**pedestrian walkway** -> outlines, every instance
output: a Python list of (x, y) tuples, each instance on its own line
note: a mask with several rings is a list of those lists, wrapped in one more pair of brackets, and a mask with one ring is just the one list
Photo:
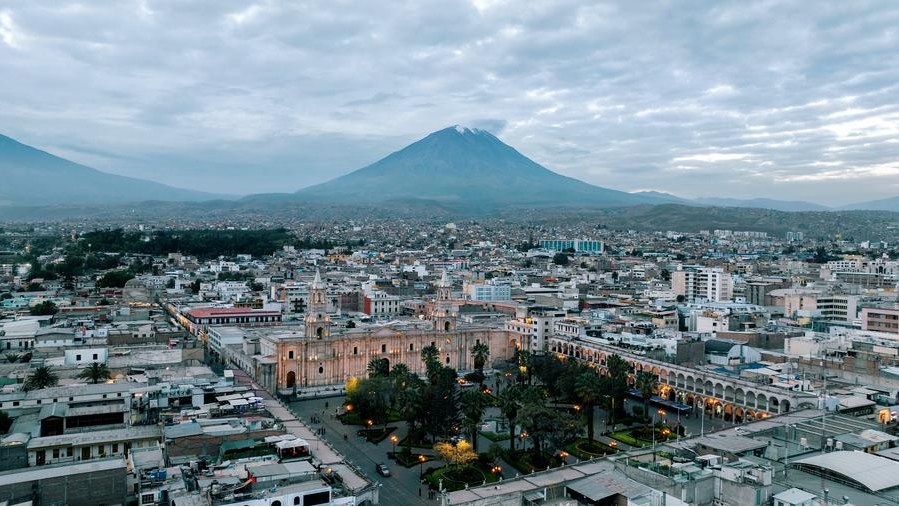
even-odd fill
[(277, 393), (282, 396), (293, 400), (308, 399), (313, 399), (329, 397), (346, 396), (345, 386), (340, 383), (335, 385), (320, 386), (281, 390)]

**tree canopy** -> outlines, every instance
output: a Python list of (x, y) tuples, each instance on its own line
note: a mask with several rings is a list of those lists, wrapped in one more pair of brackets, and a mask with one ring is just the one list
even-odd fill
[(33, 371), (26, 379), (23, 385), (23, 390), (28, 391), (38, 389), (42, 389), (55, 386), (58, 384), (58, 377), (50, 366), (40, 366)]
[(31, 314), (38, 316), (54, 315), (59, 311), (57, 306), (54, 302), (47, 300), (48, 301), (43, 301), (37, 304), (31, 308)]
[(79, 373), (78, 377), (82, 379), (87, 380), (94, 384), (107, 380), (111, 377), (111, 372), (105, 363), (93, 362), (86, 367)]

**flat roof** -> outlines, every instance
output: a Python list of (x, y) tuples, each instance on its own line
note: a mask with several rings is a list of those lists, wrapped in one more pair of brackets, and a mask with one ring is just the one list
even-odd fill
[(137, 426), (108, 430), (65, 434), (52, 436), (32, 438), (27, 445), (28, 449), (59, 446), (86, 445), (103, 442), (121, 442), (153, 438), (162, 439), (162, 433), (157, 425), (150, 426)]
[(186, 312), (189, 316), (196, 318), (203, 318), (221, 316), (281, 316), (281, 311), (257, 310), (242, 308), (197, 308)]
[(733, 434), (725, 434), (713, 433), (701, 437), (696, 441), (700, 444), (708, 448), (737, 454), (754, 450), (768, 446), (768, 443), (752, 438), (740, 436)]
[(45, 466), (0, 472), (0, 486), (6, 486), (19, 483), (43, 480), (60, 477), (93, 472), (97, 472), (110, 471), (118, 469), (126, 470), (126, 465), (123, 457), (109, 460), (101, 460), (56, 466)]
[(816, 495), (798, 488), (792, 488), (773, 495), (773, 497), (788, 505), (803, 505), (810, 500), (816, 497)]
[(838, 451), (794, 461), (793, 465), (802, 468), (818, 469), (839, 475), (851, 482), (859, 485), (871, 491), (879, 491), (899, 486), (899, 462), (894, 461), (877, 455), (854, 451)]

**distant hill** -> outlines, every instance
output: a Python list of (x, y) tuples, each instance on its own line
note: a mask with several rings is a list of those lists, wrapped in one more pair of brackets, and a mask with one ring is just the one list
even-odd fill
[(638, 191), (631, 194), (644, 198), (656, 200), (658, 204), (675, 203), (689, 205), (698, 205), (695, 201), (677, 196), (669, 193), (656, 191)]
[(463, 207), (483, 209), (509, 205), (549, 206), (554, 205), (582, 205), (601, 208), (665, 202), (656, 196), (643, 196), (591, 185), (576, 179), (557, 174), (529, 159), (487, 131), (454, 126), (436, 132), (366, 167), (324, 183), (302, 189), (295, 194), (304, 201), (354, 204), (425, 203), (452, 208)]
[(116, 204), (152, 200), (179, 201), (206, 200), (224, 197), (220, 195), (183, 189), (145, 180), (106, 173), (56, 156), (21, 143), (0, 134), (0, 206), (33, 206), (71, 204)]
[(731, 198), (722, 198), (707, 197), (694, 199), (693, 202), (701, 205), (710, 206), (726, 207), (757, 208), (769, 209), (783, 211), (827, 211), (832, 208), (818, 204), (804, 201), (784, 201), (762, 198), (756, 198), (747, 200)]
[(859, 203), (849, 205), (841, 207), (841, 209), (848, 210), (871, 210), (892, 211), (899, 212), (899, 196), (895, 197)]

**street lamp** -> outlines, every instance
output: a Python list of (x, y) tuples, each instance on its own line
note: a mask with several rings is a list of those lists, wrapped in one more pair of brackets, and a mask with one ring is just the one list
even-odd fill
[(420, 468), (420, 480), (423, 476), (423, 464), (426, 460), (426, 457), (423, 455), (419, 455), (418, 460), (419, 458)]
[(652, 434), (652, 443), (653, 461), (656, 462), (656, 414), (664, 416), (666, 414), (664, 410), (659, 409), (653, 413), (653, 422), (651, 430)]
[(393, 456), (395, 459), (395, 447), (399, 439), (398, 438), (396, 435), (391, 435), (390, 440), (393, 445)]
[(704, 402), (700, 401), (696, 404), (700, 410), (701, 421), (700, 436), (703, 437), (704, 435), (704, 420), (705, 406)]

